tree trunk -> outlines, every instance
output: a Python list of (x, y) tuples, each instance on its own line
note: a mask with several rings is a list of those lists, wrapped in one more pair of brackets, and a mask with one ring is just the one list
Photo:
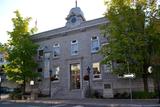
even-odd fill
[(25, 91), (26, 83), (25, 76), (22, 78), (24, 79), (23, 82), (22, 92), (24, 95)]
[(150, 91), (148, 89), (148, 79), (147, 74), (144, 74), (143, 77), (144, 91), (146, 92)]
[[(148, 70), (147, 72), (148, 66), (150, 64), (144, 64), (143, 67), (143, 75), (142, 76), (143, 80), (144, 90), (145, 92), (149, 92), (148, 85)], [(145, 60), (144, 62), (146, 62)]]
[(158, 103), (160, 103), (160, 82), (158, 78), (158, 88), (157, 86), (158, 92)]

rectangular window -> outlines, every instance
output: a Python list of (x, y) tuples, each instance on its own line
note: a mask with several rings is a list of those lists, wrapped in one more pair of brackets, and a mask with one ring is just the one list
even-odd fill
[(43, 56), (43, 50), (39, 50), (39, 56)]
[(104, 89), (111, 89), (111, 84), (104, 84)]
[(44, 77), (47, 78), (49, 77), (50, 63), (50, 58), (49, 60), (50, 56), (50, 53), (45, 53), (44, 56), (45, 57), (44, 64)]
[(101, 74), (100, 67), (100, 63), (98, 61), (97, 63), (93, 63), (92, 66), (93, 74), (93, 78), (94, 80), (101, 79)]
[(91, 38), (91, 51), (92, 53), (97, 52), (99, 51), (100, 47), (99, 39), (98, 36), (95, 36)]
[(108, 64), (103, 65), (104, 69), (104, 72), (109, 73), (107, 72), (112, 72), (112, 62), (111, 62)]
[(60, 45), (58, 44), (54, 44), (53, 49), (53, 57), (59, 57), (60, 53)]
[(44, 54), (43, 49), (39, 49), (38, 52), (38, 59), (42, 59)]
[(78, 55), (78, 41), (77, 40), (73, 40), (72, 42), (71, 40), (71, 55)]
[(4, 60), (1, 56), (0, 61), (0, 62), (4, 62)]
[(71, 85), (71, 89), (80, 89), (80, 64), (71, 64), (70, 67), (70, 79), (71, 81), (70, 80)]
[(51, 80), (54, 81), (59, 81), (59, 77), (60, 67), (58, 66), (56, 66), (53, 68)]
[(42, 68), (38, 68), (37, 71), (40, 73), (43, 71)]
[(45, 59), (49, 60), (50, 56), (50, 53), (45, 53), (44, 58), (45, 56)]

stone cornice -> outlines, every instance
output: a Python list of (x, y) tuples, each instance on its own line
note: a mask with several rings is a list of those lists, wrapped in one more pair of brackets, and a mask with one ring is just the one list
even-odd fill
[(70, 33), (77, 32), (82, 32), (89, 28), (101, 25), (106, 24), (110, 21), (106, 20), (106, 18), (97, 18), (99, 19), (89, 20), (91, 21), (86, 21), (82, 23), (78, 26), (74, 28), (67, 28), (66, 26), (64, 27), (59, 28), (51, 30), (36, 34), (32, 35), (32, 37), (33, 41), (37, 42), (40, 41), (44, 41), (50, 39), (59, 37), (66, 36)]

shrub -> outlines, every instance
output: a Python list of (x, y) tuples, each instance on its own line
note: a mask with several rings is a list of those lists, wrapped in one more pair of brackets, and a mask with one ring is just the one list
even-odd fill
[(103, 98), (102, 94), (98, 91), (96, 90), (92, 90), (91, 93), (91, 98)]
[(134, 99), (149, 99), (156, 98), (157, 97), (157, 93), (153, 92), (149, 92), (141, 91), (136, 91), (138, 92), (133, 92), (132, 94)]
[(22, 93), (18, 93), (14, 92), (9, 94), (9, 98), (13, 100), (21, 100), (22, 96)]
[(90, 98), (103, 98), (102, 93), (101, 93), (97, 90), (89, 89), (91, 90), (87, 89), (85, 95), (85, 97)]
[(20, 88), (15, 89), (12, 93), (9, 94), (9, 98), (13, 100), (20, 100), (22, 97), (22, 92)]
[(119, 99), (128, 99), (130, 95), (128, 94), (130, 93), (125, 92), (123, 93), (116, 93), (114, 96), (114, 98)]
[(40, 93), (38, 93), (38, 97), (49, 97), (49, 95)]
[(115, 95), (114, 93), (114, 98), (118, 99), (119, 97), (120, 99), (120, 93), (116, 93)]
[(128, 99), (130, 96), (130, 94), (126, 92), (125, 92), (121, 94), (121, 98), (126, 99)]
[[(132, 98), (135, 99), (149, 99), (156, 98), (157, 97), (157, 93), (153, 92), (149, 92), (139, 91), (135, 91), (137, 92), (132, 92)], [(114, 96), (114, 98), (119, 99), (129, 99), (130, 97), (130, 93), (125, 92), (123, 93), (116, 93)]]

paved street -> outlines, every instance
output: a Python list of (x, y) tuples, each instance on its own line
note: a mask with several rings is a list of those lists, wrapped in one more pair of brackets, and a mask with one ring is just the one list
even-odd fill
[(132, 101), (129, 99), (70, 99), (66, 100), (50, 99), (42, 99), (44, 98), (37, 100), (12, 100), (6, 99), (8, 95), (2, 95), (1, 97), (2, 99), (0, 101), (0, 107), (160, 107), (160, 104), (158, 104), (158, 99), (133, 99)]
[(117, 104), (113, 105), (115, 104), (111, 105), (105, 105), (91, 104), (72, 104), (58, 103), (57, 104), (53, 103), (52, 104), (50, 103), (46, 104), (48, 103), (37, 103), (29, 102), (25, 103), (23, 102), (19, 102), (15, 103), (17, 102), (5, 101), (1, 101), (0, 103), (0, 107), (160, 107), (160, 106), (156, 105), (142, 105), (144, 106), (140, 105), (135, 105), (137, 104), (131, 105), (115, 105)]
[(105, 106), (91, 105), (87, 105), (73, 104), (42, 104), (38, 103), (40, 104), (30, 103), (17, 103), (11, 102), (4, 101), (0, 102), (0, 107), (107, 107)]

